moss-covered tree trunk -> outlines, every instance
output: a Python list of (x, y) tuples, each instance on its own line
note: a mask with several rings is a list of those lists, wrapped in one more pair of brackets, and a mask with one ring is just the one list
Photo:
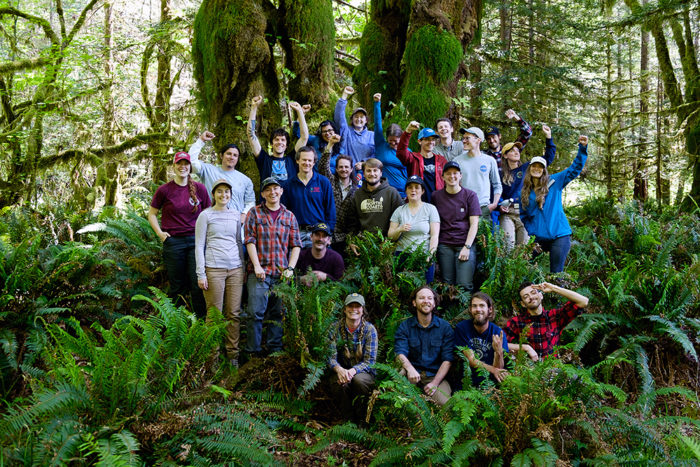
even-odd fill
[(465, 76), (467, 69), (462, 63), (465, 52), (478, 28), (478, 14), (481, 8), (481, 0), (416, 0), (412, 2), (385, 0), (374, 0), (372, 4), (372, 16), (364, 31), (361, 46), (361, 62), (353, 75), (363, 103), (369, 104), (371, 95), (375, 92), (384, 92), (383, 100), (401, 101), (405, 106), (407, 113), (401, 120), (417, 120), (428, 126), (433, 126), (436, 119), (451, 114), (450, 109), (454, 108), (451, 98), (456, 96), (458, 80)]
[(199, 101), (204, 113), (205, 125), (217, 133), (216, 146), (220, 147), (229, 143), (236, 143), (243, 150), (239, 169), (251, 176), (257, 173), (253, 156), (248, 147), (245, 129), (251, 97), (262, 94), (267, 100), (257, 119), (257, 131), (264, 148), (267, 135), (280, 124), (279, 99), (279, 85), (273, 57), (273, 48), (278, 32), (276, 28), (276, 10), (269, 0), (204, 0), (195, 18), (193, 47), (194, 75), (199, 85)]
[(288, 90), (290, 98), (304, 104), (309, 103), (314, 108), (320, 108), (328, 104), (328, 90), (332, 85), (335, 29), (332, 5), (331, 0), (282, 0), (279, 7), (280, 29), (283, 33), (281, 37), (281, 43), (285, 51), (285, 67), (295, 75), (288, 83)]

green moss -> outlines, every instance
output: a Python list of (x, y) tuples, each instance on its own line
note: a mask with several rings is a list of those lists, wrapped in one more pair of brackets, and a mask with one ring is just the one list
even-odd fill
[(402, 100), (405, 105), (411, 120), (416, 120), (427, 126), (433, 125), (436, 119), (444, 116), (448, 110), (449, 102), (442, 87), (435, 84), (429, 81), (413, 79), (410, 77), (405, 81), (402, 96)]
[(696, 120), (690, 127), (686, 135), (686, 145), (687, 151), (691, 154), (696, 155), (700, 155), (700, 120)]
[(407, 71), (411, 73), (415, 70), (432, 75), (436, 82), (442, 84), (453, 78), (463, 57), (461, 42), (452, 33), (445, 31), (441, 31), (433, 25), (426, 25), (415, 32), (408, 41), (404, 55)]

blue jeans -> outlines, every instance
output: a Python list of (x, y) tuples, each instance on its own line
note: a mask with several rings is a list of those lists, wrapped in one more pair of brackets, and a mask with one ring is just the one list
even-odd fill
[(206, 316), (206, 305), (202, 291), (198, 286), (196, 272), (195, 249), (195, 236), (182, 236), (176, 237), (172, 236), (167, 238), (163, 244), (162, 256), (170, 284), (169, 295), (175, 302), (176, 306), (187, 305), (186, 296), (191, 296), (192, 310), (197, 316), (202, 318)]
[(541, 247), (543, 251), (547, 251), (550, 252), (550, 272), (555, 273), (562, 272), (564, 269), (565, 262), (571, 247), (571, 235), (557, 238), (553, 240), (548, 240), (537, 238), (534, 239)]
[(248, 317), (246, 325), (247, 334), (246, 351), (250, 353), (261, 353), (263, 319), (268, 319), (267, 336), (267, 350), (272, 353), (281, 350), (283, 333), (282, 322), (284, 314), (280, 298), (271, 293), (271, 289), (279, 282), (279, 278), (266, 275), (264, 280), (260, 281), (252, 272), (248, 278), (247, 284), (248, 294)]
[(439, 244), (437, 251), (437, 258), (443, 281), (449, 284), (457, 284), (469, 291), (473, 291), (473, 279), (476, 266), (477, 253), (475, 244), (471, 247), (469, 258), (466, 262), (459, 260), (459, 256), (462, 246), (451, 246)]

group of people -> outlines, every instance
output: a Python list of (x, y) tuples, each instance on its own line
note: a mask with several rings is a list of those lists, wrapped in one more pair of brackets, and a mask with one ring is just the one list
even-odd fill
[[(183, 302), (191, 296), (193, 312), (202, 317), (211, 306), (220, 309), (228, 321), (225, 352), (232, 365), (238, 366), (241, 306), (244, 283), (248, 294), (246, 351), (252, 355), (281, 350), (283, 309), (279, 299), (271, 291), (282, 278), (298, 276), (305, 284), (342, 277), (345, 254), (358, 254), (357, 246), (348, 240), (368, 232), (378, 232), (395, 241), (399, 265), (419, 248), (427, 252), (426, 283), (432, 283), (437, 268), (442, 281), (472, 290), (477, 254), (475, 240), (480, 219), (498, 214), (509, 245), (526, 242), (531, 234), (542, 250), (550, 251), (550, 271), (562, 272), (570, 244), (571, 230), (562, 207), (561, 190), (581, 172), (587, 157), (587, 137), (580, 136), (578, 156), (567, 170), (550, 175), (546, 169), (556, 155), (549, 127), (543, 126), (546, 142), (545, 155), (523, 163), (520, 156), (532, 133), (530, 126), (511, 109), (505, 115), (518, 123), (521, 133), (515, 142), (501, 146), (499, 128), (461, 128), (462, 141), (454, 140), (451, 120), (442, 118), (435, 123), (436, 131), (412, 120), (404, 131), (395, 123), (382, 130), (381, 94), (374, 94), (374, 132), (367, 128), (368, 112), (359, 106), (346, 118), (346, 103), (355, 90), (346, 86), (335, 107), (334, 120), (323, 121), (315, 135), (309, 135), (305, 115), (311, 107), (292, 102), (288, 105), (295, 113), (298, 138), (292, 151), (290, 134), (281, 127), (271, 132), (269, 154), (256, 135), (256, 117), (264, 98), (253, 97), (246, 131), (260, 177), (259, 205), (251, 179), (237, 169), (241, 149), (230, 143), (220, 150), (220, 166), (199, 160), (203, 147), (216, 136), (205, 130), (187, 152), (178, 152), (173, 159), (174, 179), (157, 189), (147, 217), (163, 245), (163, 258), (170, 285), (170, 295)], [(408, 148), (412, 133), (418, 130), (419, 153)], [(263, 320), (269, 320), (266, 345), (262, 344)], [(487, 141), (488, 150), (481, 152), (482, 142)], [(192, 180), (196, 173), (202, 183)]]
[[(472, 295), (469, 307), (470, 319), (458, 323), (454, 329), (449, 323), (435, 314), (440, 298), (428, 284), (414, 290), (411, 296), (412, 316), (399, 324), (394, 336), (394, 351), (401, 366), (401, 373), (412, 383), (420, 387), (427, 396), (439, 405), (445, 404), (453, 392), (447, 376), (459, 352), (463, 354), (471, 369), (472, 386), (478, 387), (488, 376), (494, 383), (501, 383), (508, 375), (504, 355), (510, 352), (524, 351), (534, 361), (552, 354), (559, 341), (562, 329), (579, 315), (588, 304), (588, 298), (578, 293), (546, 282), (539, 284), (525, 282), (519, 287), (520, 303), (525, 312), (511, 318), (503, 329), (493, 323), (495, 313), (493, 300), (486, 293), (477, 292)], [(374, 326), (365, 320), (364, 313), (365, 301), (362, 295), (355, 293), (346, 296), (341, 319), (333, 328), (331, 339), (332, 356), (328, 366), (333, 370), (331, 386), (337, 394), (344, 414), (358, 422), (365, 418), (367, 400), (375, 386), (377, 347), (377, 332)], [(567, 300), (561, 307), (547, 310), (542, 305), (544, 293), (556, 293)]]

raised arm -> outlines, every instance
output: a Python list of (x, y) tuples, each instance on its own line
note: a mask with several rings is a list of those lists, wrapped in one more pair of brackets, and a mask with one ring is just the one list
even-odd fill
[(518, 124), (520, 128), (520, 132), (518, 138), (515, 140), (522, 144), (522, 147), (525, 147), (529, 141), (533, 131), (529, 124), (523, 119), (512, 109), (508, 109), (506, 112), (506, 116), (510, 119), (515, 120)]
[(202, 163), (198, 157), (201, 152), (202, 148), (205, 146), (206, 142), (210, 141), (215, 138), (215, 135), (211, 132), (205, 130), (199, 137), (191, 146), (188, 153), (190, 155), (192, 170), (193, 173), (199, 173), (202, 168)]
[(354, 88), (348, 86), (343, 89), (342, 97), (337, 101), (336, 106), (334, 112), (334, 119), (336, 124), (339, 128), (341, 135), (348, 130), (348, 125), (345, 113), (346, 108), (348, 99), (354, 92)]
[[(374, 101), (374, 110), (373, 114), (374, 122), (374, 138), (375, 148), (379, 147), (386, 143), (383, 133), (382, 119), (381, 108), (381, 93), (377, 93), (373, 95)], [(377, 152), (375, 149), (375, 158)]]
[(248, 140), (251, 147), (253, 151), (254, 156), (257, 157), (259, 156), (262, 149), (261, 145), (255, 132), (256, 130), (256, 120), (258, 106), (261, 104), (263, 99), (262, 96), (256, 96), (252, 98), (247, 129), (248, 129)]
[(580, 308), (584, 308), (588, 305), (589, 299), (586, 297), (576, 292), (547, 282), (544, 282), (540, 284), (536, 284), (532, 286), (534, 289), (542, 291), (544, 293), (556, 293), (561, 296), (572, 302)]
[(552, 136), (550, 127), (546, 125), (542, 125), (542, 129), (546, 139), (545, 144), (546, 144), (544, 153), (544, 157), (547, 163), (547, 166), (550, 166), (553, 162), (555, 158), (556, 154), (556, 147), (552, 140)]
[(401, 136), (397, 148), (397, 158), (401, 161), (403, 165), (407, 165), (413, 157), (411, 153), (408, 148), (408, 145), (411, 137), (411, 133), (416, 130), (420, 127), (420, 123), (416, 121), (411, 121)]
[(307, 124), (305, 118), (305, 114), (303, 110), (301, 105), (296, 102), (290, 102), (289, 107), (296, 111), (299, 124), (300, 132), (300, 136), (295, 145), (295, 151), (297, 151), (302, 147), (306, 146), (309, 138), (309, 133)]
[(563, 186), (565, 186), (576, 178), (578, 177), (586, 163), (588, 155), (587, 151), (588, 137), (582, 134), (579, 138), (579, 146), (577, 155), (571, 165), (563, 171), (564, 177)]

